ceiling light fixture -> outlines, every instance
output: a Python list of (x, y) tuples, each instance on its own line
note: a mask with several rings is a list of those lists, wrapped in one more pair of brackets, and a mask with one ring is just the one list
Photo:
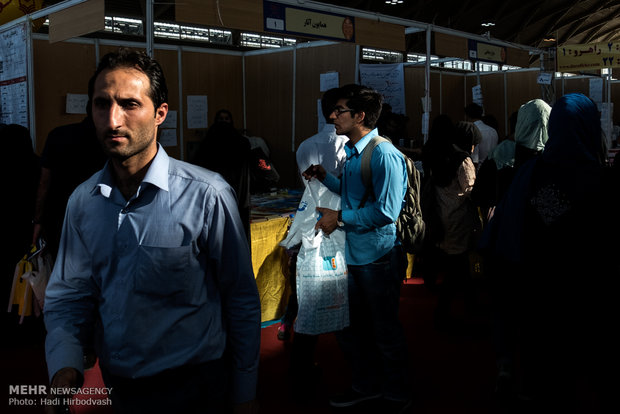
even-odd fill
[(495, 26), (495, 23), (491, 22), (485, 22), (481, 23), (481, 26), (484, 27), (491, 27)]
[(385, 0), (385, 4), (392, 5), (402, 4), (403, 2), (403, 0)]

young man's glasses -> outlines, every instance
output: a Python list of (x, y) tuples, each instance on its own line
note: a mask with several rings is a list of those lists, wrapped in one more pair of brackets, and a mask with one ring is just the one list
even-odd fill
[(355, 112), (355, 110), (353, 109), (336, 108), (332, 111), (336, 113), (336, 117), (338, 117), (342, 114), (348, 112)]

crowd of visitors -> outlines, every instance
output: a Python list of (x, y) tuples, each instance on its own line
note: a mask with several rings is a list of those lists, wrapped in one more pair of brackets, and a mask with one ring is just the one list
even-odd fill
[[(164, 403), (167, 397), (202, 401), (202, 392), (192, 381), (201, 380), (213, 387), (205, 406), (256, 412), (255, 391), (259, 341), (259, 306), (250, 263), (250, 200), (253, 166), (256, 162), (251, 141), (234, 128), (230, 111), (219, 110), (191, 162), (171, 160), (154, 138), (167, 113), (165, 81), (157, 62), (140, 54), (125, 51), (105, 56), (89, 86), (89, 115), (83, 122), (55, 129), (48, 137), (41, 159), (33, 152), (28, 129), (14, 125), (1, 125), (0, 132), (12, 155), (4, 166), (12, 196), (16, 204), (6, 235), (11, 241), (5, 263), (14, 263), (40, 237), (46, 238), (56, 261), (46, 300), (47, 354), (51, 385), (74, 388), (83, 382), (83, 355), (96, 351), (106, 383), (118, 390), (112, 401), (127, 410)], [(427, 141), (418, 154), (423, 218), (426, 224), (424, 243), (414, 258), (414, 272), (438, 298), (433, 322), (438, 330), (455, 330), (469, 314), (477, 312), (476, 277), (483, 276), (491, 298), (497, 366), (496, 392), (501, 398), (518, 400), (529, 409), (573, 413), (586, 392), (598, 403), (613, 392), (605, 367), (617, 343), (609, 328), (616, 311), (612, 296), (620, 270), (614, 256), (619, 250), (617, 238), (602, 238), (603, 230), (615, 236), (619, 227), (612, 219), (619, 210), (620, 162), (608, 161), (598, 108), (588, 97), (573, 92), (550, 104), (538, 98), (524, 103), (510, 118), (510, 132), (503, 138), (496, 119), (477, 104), (468, 104), (459, 120), (442, 114), (432, 121)], [(327, 235), (340, 228), (345, 231), (350, 326), (335, 334), (351, 368), (351, 387), (330, 401), (336, 409), (378, 402), (386, 413), (404, 413), (412, 404), (405, 337), (398, 319), (399, 295), (407, 261), (394, 227), (407, 185), (407, 167), (397, 142), (406, 137), (406, 116), (392, 113), (378, 92), (357, 84), (326, 91), (323, 102), (325, 130), (301, 143), (296, 161), (303, 180), (317, 179), (342, 198), (341, 210), (322, 209), (315, 228)], [(315, 379), (313, 353), (318, 338), (293, 332), (297, 299), (295, 289), (279, 332), (279, 340), (293, 338), (292, 379), (299, 385)], [(362, 154), (369, 143), (379, 134), (390, 138), (375, 147), (370, 163), (373, 173), (372, 189), (367, 189), (361, 175)], [(116, 98), (127, 90), (143, 106), (134, 112)], [(172, 377), (179, 385), (156, 397), (149, 388), (154, 383), (161, 391)], [(157, 326), (146, 337), (161, 343), (153, 348), (144, 344), (144, 325)], [(137, 80), (161, 89), (160, 96), (139, 87)], [(290, 253), (291, 285), (295, 284), (295, 250)], [(463, 298), (465, 315), (453, 310), (456, 298)], [(270, 169), (265, 188), (278, 181), (277, 172)], [(131, 279), (136, 292), (122, 287)], [(118, 322), (124, 313), (133, 313), (132, 318)], [(15, 322), (4, 317), (8, 329)], [(118, 345), (121, 338), (131, 349)]]

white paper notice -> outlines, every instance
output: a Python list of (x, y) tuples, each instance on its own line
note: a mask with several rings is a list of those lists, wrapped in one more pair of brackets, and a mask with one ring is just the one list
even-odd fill
[[(29, 128), (29, 121), (28, 82), (27, 75), (27, 52), (26, 48), (27, 40), (26, 22), (0, 32), (0, 122), (7, 124), (18, 124)], [(0, 9), (6, 5), (3, 4)]]
[(481, 85), (477, 85), (473, 87), (472, 88), (472, 101), (477, 104), (481, 106), (483, 105), (483, 97), (481, 87)]
[(540, 84), (545, 85), (549, 85), (552, 83), (553, 77), (553, 73), (549, 72), (540, 72), (537, 78), (537, 83)]
[(599, 103), (603, 102), (603, 78), (591, 78), (589, 84), (589, 95), (590, 99), (594, 102)]
[(424, 135), (428, 134), (429, 130), (429, 127), (430, 113), (426, 112), (424, 113), (423, 113), (421, 122), (422, 126), (422, 130), (421, 131), (423, 135)]
[(177, 111), (175, 110), (169, 110), (167, 114), (166, 118), (162, 124), (161, 123), (160, 128), (170, 128), (174, 129), (177, 128)]
[(406, 114), (405, 101), (404, 74), (403, 63), (395, 64), (359, 64), (361, 84), (375, 89), (383, 95), (384, 101), (392, 106), (392, 112), (399, 114)]
[(162, 146), (167, 147), (173, 146), (177, 146), (177, 140), (176, 129), (162, 129), (160, 133), (159, 141)]
[(320, 73), (320, 92), (324, 92), (330, 89), (339, 87), (339, 72), (329, 72), (327, 73)]
[(323, 130), (325, 125), (326, 125), (325, 117), (323, 115), (321, 101), (321, 99), (317, 99), (317, 105), (318, 125), (318, 130), (319, 132)]
[(86, 107), (88, 100), (88, 94), (77, 94), (67, 93), (66, 100), (66, 114), (87, 114)]
[(208, 110), (207, 101), (207, 95), (187, 95), (187, 128), (192, 129), (203, 128), (207, 128), (207, 108)]
[(606, 144), (607, 148), (612, 148), (612, 137), (613, 127), (612, 122), (613, 106), (613, 102), (609, 103), (598, 103), (597, 106), (601, 114), (601, 127), (604, 132)]
[(427, 97), (421, 97), (421, 102), (423, 110), (423, 112), (432, 112), (432, 99), (429, 95), (427, 102)]

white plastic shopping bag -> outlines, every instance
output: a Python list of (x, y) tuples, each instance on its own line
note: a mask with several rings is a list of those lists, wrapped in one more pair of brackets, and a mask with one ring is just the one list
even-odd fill
[(292, 223), (286, 238), (280, 244), (283, 248), (290, 249), (300, 244), (304, 234), (314, 232), (314, 227), (319, 217), (316, 207), (324, 207), (336, 210), (340, 210), (340, 196), (332, 192), (323, 184), (317, 179), (313, 179), (308, 181)]
[(308, 186), (306, 186), (292, 223), (284, 240), (279, 245), (287, 249), (291, 249), (299, 245), (301, 242), (303, 232), (314, 228), (317, 220), (316, 205)]
[(322, 231), (316, 231), (315, 226), (320, 217), (316, 207), (324, 207), (334, 210), (340, 210), (340, 196), (328, 190), (326, 186), (316, 179), (312, 179), (308, 183), (288, 235), (281, 245), (288, 248), (301, 244), (297, 258), (296, 275), (296, 282), (298, 305), (298, 312), (294, 327), (296, 332), (314, 335), (344, 329), (349, 323), (347, 267), (345, 257), (345, 232), (341, 229), (337, 229), (327, 237)]
[(313, 335), (340, 330), (349, 326), (348, 286), (348, 273), (344, 254), (345, 234), (342, 229), (337, 229), (327, 237), (322, 232), (305, 234), (302, 240), (302, 245), (297, 260), (297, 272), (296, 283), (299, 308), (297, 318), (294, 326), (295, 332)]
[(36, 256), (30, 260), (35, 262), (37, 266), (33, 266), (31, 270), (23, 274), (22, 278), (30, 284), (33, 293), (36, 300), (35, 305), (35, 312), (37, 315), (43, 310), (45, 294), (46, 289), (53, 266), (53, 261), (50, 254), (46, 252), (35, 255)]

